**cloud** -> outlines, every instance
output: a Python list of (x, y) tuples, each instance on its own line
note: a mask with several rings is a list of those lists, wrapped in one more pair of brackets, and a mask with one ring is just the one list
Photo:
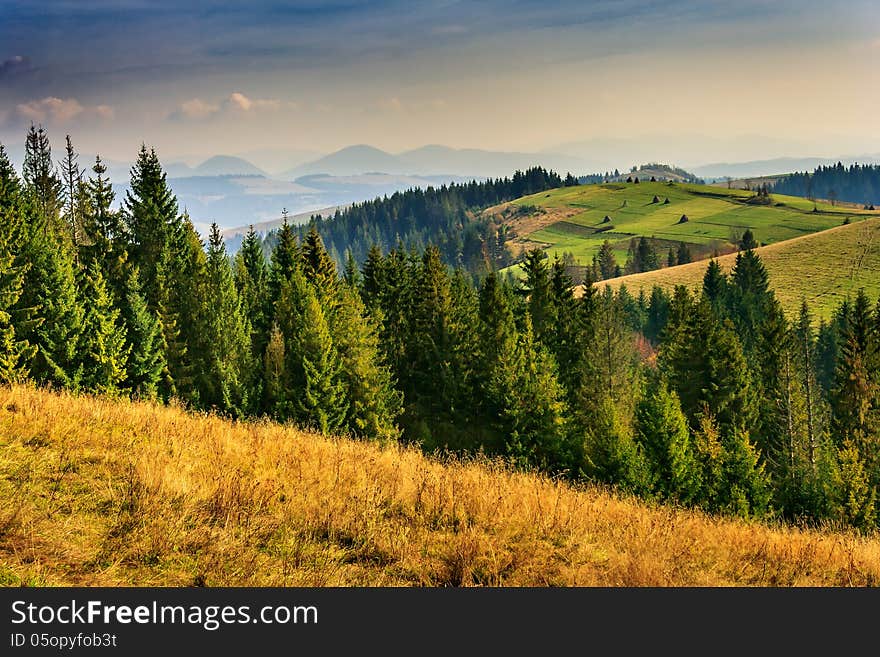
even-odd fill
[(281, 101), (274, 99), (252, 99), (239, 92), (234, 92), (224, 101), (225, 109), (233, 111), (242, 111), (246, 112), (264, 110), (276, 111), (282, 107)]
[(17, 55), (0, 63), (0, 79), (16, 75), (31, 70), (31, 63), (28, 57)]
[(50, 96), (40, 99), (18, 104), (13, 109), (0, 116), (0, 123), (36, 123), (67, 124), (75, 120), (79, 121), (91, 119), (104, 120), (112, 120), (115, 116), (115, 108), (107, 104), (91, 105), (84, 105), (76, 98), (61, 98)]
[(276, 99), (253, 99), (240, 92), (234, 92), (218, 103), (211, 103), (198, 98), (194, 98), (183, 103), (168, 116), (173, 120), (203, 120), (226, 114), (249, 114), (264, 111), (276, 111), (284, 107), (293, 109), (297, 107), (296, 103), (284, 103)]
[(210, 104), (196, 98), (183, 102), (177, 110), (172, 115), (173, 118), (182, 119), (195, 119), (195, 120), (207, 118), (216, 114), (220, 109), (218, 105)]

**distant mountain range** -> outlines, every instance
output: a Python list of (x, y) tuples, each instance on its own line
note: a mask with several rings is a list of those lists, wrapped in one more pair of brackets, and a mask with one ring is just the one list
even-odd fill
[(516, 170), (538, 165), (555, 170), (563, 175), (568, 172), (576, 174), (586, 172), (586, 163), (582, 158), (552, 153), (502, 152), (473, 149), (456, 149), (439, 145), (429, 145), (395, 154), (367, 145), (354, 145), (282, 172), (281, 177), (293, 179), (301, 176), (320, 173), (336, 176), (344, 176), (375, 172), (388, 174), (422, 176), (429, 175), (452, 175), (479, 178), (509, 176)]

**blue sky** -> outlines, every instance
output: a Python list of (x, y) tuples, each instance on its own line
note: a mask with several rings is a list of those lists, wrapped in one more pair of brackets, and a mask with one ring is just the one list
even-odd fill
[(880, 150), (877, 120), (880, 7), (866, 1), (696, 2), (692, 0), (572, 2), (437, 2), (361, 1), (301, 2), (201, 2), (74, 0), (40, 2), (0, 0), (0, 142), (18, 142), (30, 120), (46, 124), (52, 135), (70, 132), (85, 150), (129, 158), (143, 140), (170, 156), (194, 158), (219, 152), (330, 151), (350, 143), (369, 143), (394, 151), (430, 143), (505, 150), (537, 150), (599, 140), (645, 138), (680, 145), (684, 157), (713, 161), (737, 154), (737, 135), (750, 135), (754, 157)]

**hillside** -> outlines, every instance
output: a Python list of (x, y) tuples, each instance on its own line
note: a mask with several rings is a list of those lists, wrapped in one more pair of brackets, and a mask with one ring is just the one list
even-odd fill
[(547, 249), (548, 255), (571, 253), (577, 265), (588, 266), (605, 239), (611, 242), (617, 262), (624, 267), (631, 238), (643, 236), (651, 238), (660, 260), (664, 264), (667, 251), (682, 242), (688, 244), (694, 260), (735, 251), (737, 242), (746, 229), (751, 229), (759, 243), (771, 244), (841, 225), (847, 219), (854, 222), (880, 213), (819, 203), (813, 212), (814, 202), (798, 197), (773, 195), (769, 205), (753, 205), (748, 202), (753, 192), (702, 185), (654, 182), (585, 185), (558, 189), (522, 198), (486, 211), (510, 226), (515, 237), (509, 244), (516, 253), (537, 246)]
[[(880, 217), (877, 217), (756, 249), (769, 273), (771, 285), (787, 313), (792, 314), (799, 310), (802, 299), (806, 299), (814, 313), (827, 319), (833, 310), (844, 299), (855, 294), (862, 286), (873, 300), (880, 296)], [(606, 282), (616, 288), (624, 284), (630, 292), (637, 295), (643, 289), (647, 294), (654, 285), (670, 287), (680, 283), (694, 289), (700, 289), (708, 261), (701, 261), (684, 265), (621, 277)], [(735, 262), (736, 254), (728, 254), (717, 259), (724, 270), (728, 272)]]
[(439, 462), (410, 449), (326, 438), (267, 423), (234, 424), (215, 417), (185, 414), (181, 409), (52, 393), (19, 386), (0, 390), (0, 582), (5, 585), (324, 585), (527, 585), (676, 586), (729, 585), (865, 585), (880, 582), (880, 539), (826, 531), (810, 531), (713, 518), (694, 512), (641, 504), (592, 488), (575, 489), (559, 481), (510, 471), (490, 462)]

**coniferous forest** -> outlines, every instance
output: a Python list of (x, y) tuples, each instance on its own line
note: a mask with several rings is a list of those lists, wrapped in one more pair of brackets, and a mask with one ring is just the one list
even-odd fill
[[(120, 211), (101, 159), (82, 166), (69, 137), (57, 166), (45, 131), (30, 127), (23, 168), (19, 174), (0, 148), (0, 379), (108, 395), (171, 401), (240, 419), (263, 416), (332, 434), (417, 444), (429, 452), (483, 453), (508, 459), (514, 466), (607, 485), (642, 497), (732, 515), (851, 526), (867, 532), (878, 528), (877, 495), (880, 488), (880, 307), (862, 293), (839, 306), (831, 321), (816, 321), (805, 304), (796, 318), (785, 318), (757, 253), (744, 247), (729, 276), (711, 262), (699, 295), (681, 287), (638, 297), (589, 284), (577, 296), (563, 263), (535, 249), (525, 256), (523, 281), (511, 282), (490, 271), (476, 280), (464, 268), (471, 259), (466, 215), (471, 209), (566, 183), (552, 172), (530, 171), (506, 181), (402, 194), (395, 199), (366, 203), (339, 217), (318, 220), (302, 231), (284, 224), (266, 258), (262, 241), (252, 230), (232, 259), (215, 224), (205, 244), (171, 192), (156, 152), (142, 146)], [(434, 220), (447, 237), (435, 243), (411, 227)], [(341, 272), (325, 244), (349, 255)]]
[(880, 204), (880, 166), (853, 164), (847, 167), (839, 162), (833, 166), (819, 166), (812, 172), (794, 173), (779, 179), (772, 188), (776, 193), (808, 197), (812, 199), (828, 199), (833, 202), (839, 200), (862, 204), (867, 208)]

